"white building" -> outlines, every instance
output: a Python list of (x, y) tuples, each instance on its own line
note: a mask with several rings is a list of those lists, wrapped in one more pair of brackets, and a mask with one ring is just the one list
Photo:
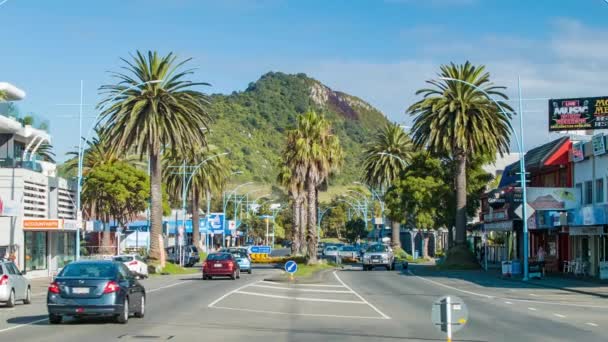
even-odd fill
[[(75, 259), (76, 249), (76, 226), (75, 185), (61, 178), (55, 177), (55, 164), (38, 160), (37, 150), (42, 143), (51, 141), (51, 137), (47, 132), (32, 127), (28, 125), (24, 126), (14, 118), (7, 117), (0, 107), (0, 257), (8, 257), (14, 259), (20, 269), (27, 271), (29, 277), (36, 277), (52, 275), (67, 262)], [(0, 83), (0, 89), (6, 94), (9, 100), (19, 100), (25, 96), (25, 92), (5, 83)]]

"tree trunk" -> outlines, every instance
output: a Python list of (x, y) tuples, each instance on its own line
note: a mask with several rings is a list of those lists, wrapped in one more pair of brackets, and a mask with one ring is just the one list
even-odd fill
[(456, 155), (457, 166), (456, 171), (456, 220), (455, 224), (456, 230), (456, 234), (455, 241), (456, 245), (464, 245), (466, 241), (466, 234), (467, 212), (466, 214), (467, 196), (466, 171), (466, 156), (462, 151)]
[(301, 251), (300, 229), (301, 231), (300, 218), (301, 203), (298, 194), (293, 194), (292, 226), (292, 242), (291, 251), (292, 255), (299, 254)]
[(316, 184), (309, 180), (307, 183), (308, 203), (307, 214), (307, 248), (308, 264), (317, 264), (317, 236), (316, 217), (317, 213), (316, 200)]
[(192, 236), (193, 245), (200, 249), (202, 247), (200, 244), (200, 220), (199, 201), (200, 199), (196, 187), (193, 187), (192, 192), (192, 230), (193, 238)]
[(299, 211), (300, 221), (299, 238), (300, 244), (298, 254), (304, 255), (307, 249), (306, 246), (306, 238), (308, 226), (307, 221), (308, 223), (307, 216), (307, 211), (306, 196), (301, 194), (299, 199), (300, 205)]
[(392, 235), (391, 244), (393, 249), (397, 248), (401, 248), (400, 235), (400, 222), (397, 220), (391, 220)]
[(150, 246), (149, 257), (154, 260), (160, 260), (160, 249), (164, 247), (160, 243), (159, 236), (162, 236), (162, 217), (163, 213), (162, 202), (162, 187), (161, 164), (160, 153), (159, 149), (154, 149), (149, 145), (150, 179), (150, 195), (151, 199), (150, 218)]
[(423, 248), (422, 255), (423, 253), (423, 258), (427, 259), (428, 257), (429, 238), (429, 233), (427, 232), (422, 235), (423, 239)]

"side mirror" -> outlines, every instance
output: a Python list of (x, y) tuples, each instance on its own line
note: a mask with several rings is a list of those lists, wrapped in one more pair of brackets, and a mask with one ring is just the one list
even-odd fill
[(24, 276), (25, 276), (27, 272), (26, 271), (25, 269), (21, 271), (20, 274)]

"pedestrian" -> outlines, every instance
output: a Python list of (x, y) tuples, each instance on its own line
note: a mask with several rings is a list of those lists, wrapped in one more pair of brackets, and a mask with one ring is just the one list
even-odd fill
[(537, 263), (538, 261), (540, 268), (541, 266), (541, 273), (544, 278), (545, 274), (545, 259), (546, 253), (543, 247), (541, 245), (537, 251)]

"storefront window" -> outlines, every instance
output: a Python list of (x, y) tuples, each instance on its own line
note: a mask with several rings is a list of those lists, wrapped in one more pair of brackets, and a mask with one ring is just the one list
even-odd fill
[(585, 199), (584, 204), (592, 204), (593, 200), (593, 182), (591, 181), (586, 181), (585, 184), (585, 195), (584, 193)]
[(56, 256), (57, 260), (57, 268), (63, 268), (67, 264), (75, 259), (75, 233), (71, 232), (67, 233), (61, 232), (63, 233), (55, 233), (57, 238), (57, 242), (54, 246), (55, 250), (53, 251), (52, 255)]
[(600, 179), (596, 179), (596, 203), (600, 203), (604, 202), (604, 182), (603, 178), (598, 178)]
[(27, 271), (40, 270), (47, 269), (47, 232), (33, 232), (25, 231), (25, 267)]

